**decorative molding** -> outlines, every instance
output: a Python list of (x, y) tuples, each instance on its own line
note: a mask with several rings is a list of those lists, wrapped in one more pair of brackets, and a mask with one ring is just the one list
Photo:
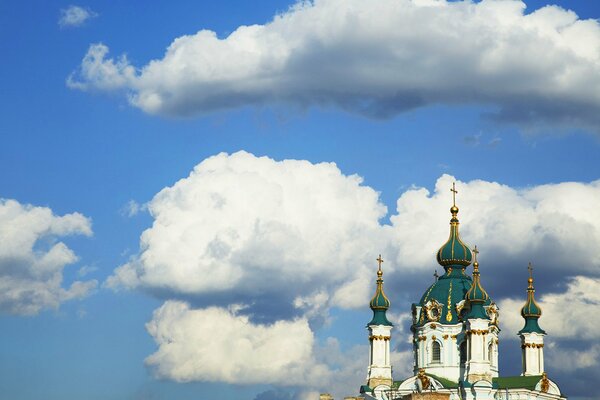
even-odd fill
[(375, 340), (384, 340), (386, 341), (390, 340), (391, 337), (390, 336), (378, 335), (372, 335), (368, 337), (370, 341)]

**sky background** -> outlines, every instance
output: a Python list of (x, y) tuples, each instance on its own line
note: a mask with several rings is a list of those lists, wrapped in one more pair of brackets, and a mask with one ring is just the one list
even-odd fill
[(587, 0), (448, 2), (432, 0), (325, 0), (308, 2), (256, 1), (101, 2), (0, 2), (0, 110), (0, 199), (0, 394), (9, 399), (206, 399), (301, 400), (329, 390), (338, 397), (355, 394), (367, 375), (369, 302), (374, 288), (377, 254), (384, 256), (385, 287), (392, 304), (395, 380), (411, 375), (410, 308), (433, 281), (436, 250), (447, 240), (452, 181), (456, 181), (463, 241), (480, 248), (482, 283), (501, 308), (500, 375), (520, 374), (519, 309), (525, 298), (528, 261), (535, 265), (536, 293), (544, 312), (539, 324), (546, 330), (546, 371), (571, 399), (597, 398), (589, 383), (600, 379), (600, 337), (591, 316), (600, 311), (600, 117), (600, 5)]

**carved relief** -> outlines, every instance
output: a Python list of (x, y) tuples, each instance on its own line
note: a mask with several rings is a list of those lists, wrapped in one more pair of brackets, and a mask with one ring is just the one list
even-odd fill
[(436, 322), (439, 321), (442, 311), (443, 305), (434, 299), (432, 299), (427, 302), (424, 307), (427, 318), (430, 321)]
[(490, 306), (486, 307), (486, 311), (488, 315), (490, 318), (490, 323), (494, 325), (498, 325), (499, 323), (499, 310), (496, 304), (492, 302)]
[(425, 370), (421, 368), (418, 373), (416, 382), (419, 393), (430, 388), (431, 384), (430, 379), (425, 374)]
[(541, 386), (540, 388), (543, 393), (547, 393), (549, 389), (550, 385), (550, 381), (547, 377), (547, 375), (545, 371), (542, 375)]

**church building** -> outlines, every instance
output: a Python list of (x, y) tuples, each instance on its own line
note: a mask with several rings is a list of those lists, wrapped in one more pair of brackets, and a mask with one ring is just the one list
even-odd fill
[[(532, 269), (530, 264), (525, 298), (521, 313), (524, 324), (518, 334), (521, 340), (522, 366), (520, 376), (505, 377), (499, 374), (499, 309), (484, 288), (485, 284), (485, 266), (480, 269), (477, 247), (471, 249), (460, 239), (458, 213), (455, 196), (457, 192), (452, 186), (454, 201), (451, 208), (450, 231), (448, 241), (437, 251), (437, 261), (444, 269), (444, 274), (436, 278), (435, 282), (425, 290), (420, 300), (412, 305), (413, 377), (394, 377), (390, 357), (390, 344), (393, 326), (386, 316), (390, 303), (384, 292), (382, 264), (383, 260), (379, 256), (375, 295), (369, 304), (374, 316), (367, 325), (370, 345), (370, 351), (366, 382), (360, 389), (360, 397), (369, 400), (418, 399), (445, 400), (502, 400), (565, 399), (556, 383), (549, 378), (544, 367), (544, 338), (546, 333), (537, 323), (543, 312), (536, 302)], [(473, 269), (471, 275), (467, 270), (472, 263)]]

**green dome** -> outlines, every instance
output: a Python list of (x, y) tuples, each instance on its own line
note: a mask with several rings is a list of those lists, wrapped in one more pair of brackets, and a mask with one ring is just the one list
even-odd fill
[(373, 316), (372, 320), (367, 325), (383, 325), (392, 326), (393, 324), (387, 319), (386, 312), (390, 306), (390, 302), (384, 292), (383, 287), (383, 278), (382, 280), (383, 272), (381, 269), (381, 264), (383, 261), (380, 255), (378, 259), (379, 263), (379, 268), (377, 272), (378, 279), (377, 280), (377, 286), (375, 294), (370, 302), (370, 307), (373, 311)]
[[(489, 299), (489, 296), (481, 284), (480, 279), (479, 264), (476, 258), (474, 264), (473, 278), (473, 282), (466, 294), (465, 299), (471, 303), (483, 303)], [(474, 252), (478, 253), (477, 248), (475, 248)]]
[[(541, 317), (542, 313), (541, 307), (536, 303), (534, 296), (535, 290), (533, 286), (533, 277), (530, 275), (528, 282), (527, 295), (527, 299), (525, 304), (521, 310), (521, 315), (525, 320), (525, 326), (518, 333), (537, 333), (546, 334), (540, 327), (537, 320)], [(530, 274), (532, 270), (531, 263), (528, 268), (530, 269)]]
[[(482, 319), (490, 319), (483, 306), (487, 302), (489, 301), (489, 296), (481, 284), (480, 279), (479, 264), (475, 256), (473, 276), (473, 281), (471, 286), (465, 296), (469, 308), (465, 317), (471, 319), (479, 318)], [(478, 253), (476, 246), (474, 250), (475, 255)]]
[(472, 256), (471, 252), (467, 245), (462, 242), (459, 233), (459, 221), (457, 217), (459, 209), (455, 205), (450, 209), (452, 216), (450, 223), (450, 235), (448, 241), (437, 251), (437, 262), (445, 268), (450, 266), (461, 267), (459, 266), (465, 267), (471, 264)]
[[(454, 269), (450, 267), (445, 271), (447, 272), (433, 283), (425, 292), (419, 302), (418, 305), (424, 308), (429, 304), (437, 302), (442, 305), (438, 323), (443, 324), (456, 324), (460, 322), (457, 312), (457, 304), (464, 300), (467, 292), (471, 286), (471, 278), (465, 274), (464, 269)], [(422, 325), (430, 321), (423, 311), (417, 325)]]

